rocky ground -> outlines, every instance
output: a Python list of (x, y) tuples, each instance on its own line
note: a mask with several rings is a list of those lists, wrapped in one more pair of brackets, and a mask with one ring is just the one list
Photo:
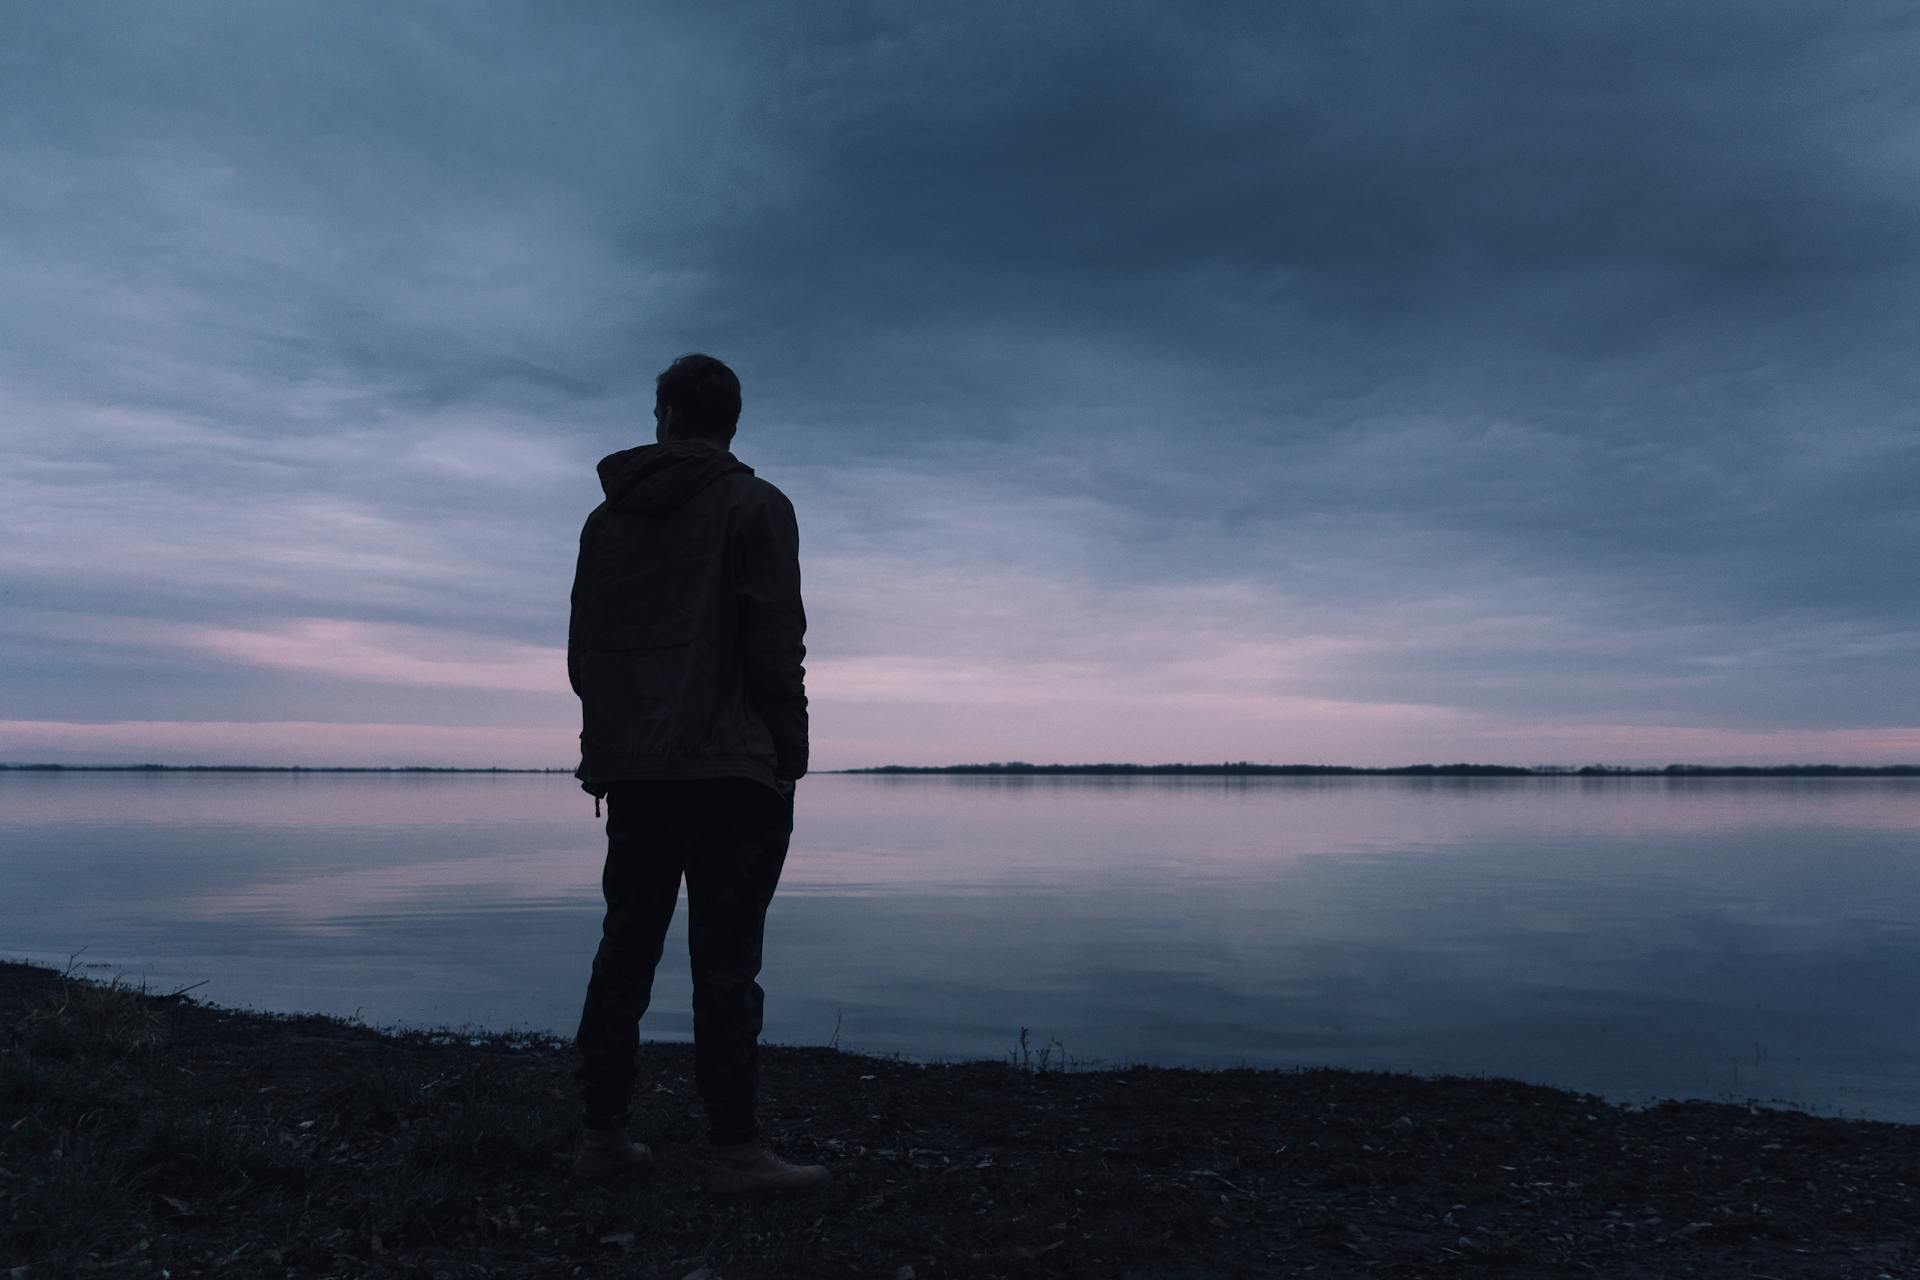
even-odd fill
[(925, 1065), (798, 1047), (765, 1050), (765, 1125), (787, 1155), (833, 1166), (832, 1192), (796, 1201), (716, 1202), (697, 1183), (702, 1136), (687, 1045), (646, 1046), (635, 1129), (660, 1155), (653, 1175), (621, 1186), (579, 1186), (569, 1176), (573, 1121), (567, 1048), (548, 1039), (447, 1033), (388, 1034), (335, 1020), (242, 1014), (23, 965), (0, 965), (0, 1275), (544, 1276), (869, 1277), (1579, 1276), (1864, 1277), (1920, 1275), (1920, 1128), (1699, 1102), (1626, 1110), (1586, 1096), (1505, 1081), (1320, 1071), (1057, 1070), (1052, 1059)]

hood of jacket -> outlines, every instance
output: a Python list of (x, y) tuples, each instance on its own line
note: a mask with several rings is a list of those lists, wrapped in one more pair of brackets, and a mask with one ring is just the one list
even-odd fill
[(737, 472), (754, 473), (724, 448), (697, 441), (673, 441), (630, 448), (607, 456), (598, 463), (597, 471), (609, 505), (647, 515), (664, 515), (673, 512), (722, 477)]

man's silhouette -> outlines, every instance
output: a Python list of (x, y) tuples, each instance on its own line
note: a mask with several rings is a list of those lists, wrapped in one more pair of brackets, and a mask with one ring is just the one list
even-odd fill
[(782, 868), (792, 827), (795, 782), (808, 771), (808, 730), (797, 525), (790, 501), (728, 452), (741, 405), (739, 380), (723, 362), (691, 353), (676, 360), (656, 379), (656, 444), (615, 452), (597, 465), (606, 496), (583, 526), (572, 598), (568, 672), (583, 709), (581, 783), (607, 804), (606, 913), (577, 1038), (584, 1132), (577, 1168), (586, 1175), (612, 1174), (646, 1165), (652, 1154), (626, 1134), (639, 1031), (683, 874), (687, 883), (697, 1085), (713, 1141), (709, 1186), (714, 1191), (799, 1190), (828, 1184), (826, 1167), (788, 1165), (765, 1148), (756, 1123), (757, 1040), (762, 1024), (761, 953), (765, 916)]

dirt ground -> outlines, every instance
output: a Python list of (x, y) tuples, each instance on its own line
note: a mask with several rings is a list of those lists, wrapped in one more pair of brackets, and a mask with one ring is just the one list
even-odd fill
[(784, 1154), (833, 1167), (832, 1192), (794, 1201), (725, 1202), (698, 1185), (702, 1135), (688, 1045), (646, 1045), (634, 1130), (660, 1157), (651, 1175), (618, 1186), (580, 1185), (569, 1176), (574, 1121), (568, 1048), (548, 1039), (446, 1032), (391, 1035), (333, 1020), (238, 1013), (22, 965), (0, 965), (0, 1275), (494, 1276), (779, 1277), (1165, 1277), (1310, 1276), (1896, 1277), (1920, 1275), (1920, 1128), (1720, 1104), (1672, 1103), (1641, 1110), (1511, 1081), (1329, 1071), (1057, 1070), (1029, 1061), (922, 1065), (811, 1048), (768, 1047), (763, 1057), (765, 1127)]

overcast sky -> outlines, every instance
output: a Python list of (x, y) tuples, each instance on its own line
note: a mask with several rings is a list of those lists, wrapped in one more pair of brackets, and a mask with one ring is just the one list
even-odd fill
[(720, 355), (745, 384), (737, 455), (792, 496), (801, 517), (816, 767), (967, 761), (1905, 762), (1920, 757), (1920, 20), (1909, 3), (913, 4), (616, 5), (15, 3), (0, 12), (0, 760), (573, 765), (579, 716), (563, 667), (572, 554), (602, 454), (651, 439), (652, 376), (683, 350)]

